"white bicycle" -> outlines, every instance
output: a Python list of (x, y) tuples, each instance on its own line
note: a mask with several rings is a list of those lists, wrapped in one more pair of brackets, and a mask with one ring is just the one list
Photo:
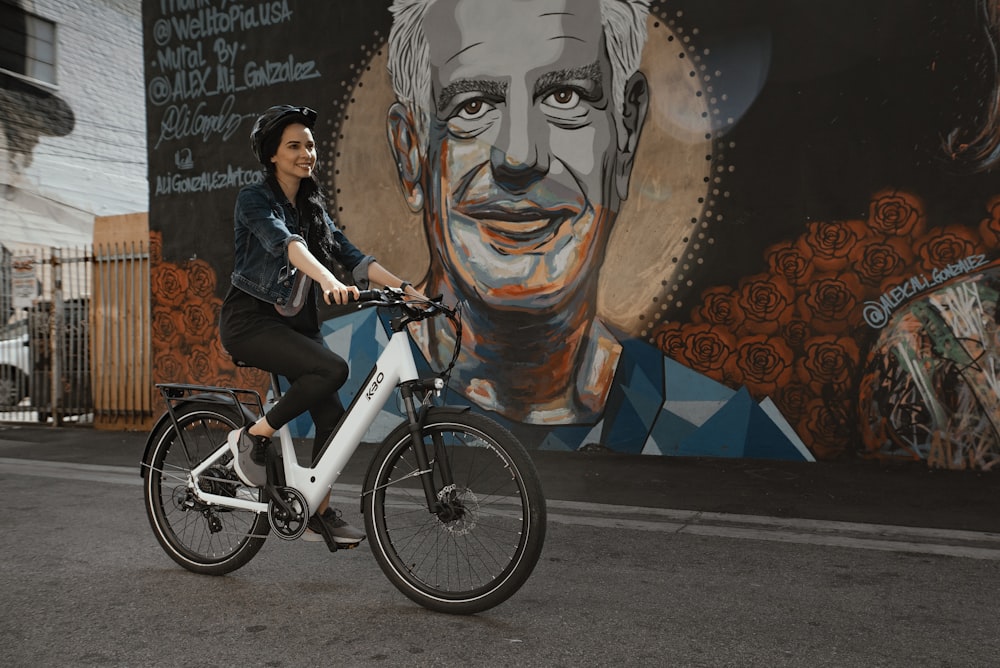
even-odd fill
[[(258, 553), (270, 531), (284, 540), (298, 539), (305, 531), (308, 518), (329, 491), (377, 415), (398, 388), (407, 418), (380, 444), (368, 467), (360, 499), (366, 532), (377, 561), (389, 580), (410, 599), (432, 610), (456, 614), (474, 614), (498, 605), (516, 592), (529, 577), (541, 553), (546, 527), (546, 504), (536, 470), (524, 446), (501, 424), (465, 408), (434, 405), (458, 356), (462, 324), (457, 310), (435, 301), (404, 300), (399, 289), (364, 291), (357, 307), (391, 308), (391, 338), (327, 444), (311, 468), (299, 465), (287, 425), (267, 450), (268, 483), (263, 487), (248, 487), (237, 478), (226, 436), (232, 430), (255, 421), (264, 412), (259, 394), (253, 390), (184, 384), (158, 384), (168, 409), (151, 431), (141, 465), (147, 516), (160, 545), (175, 562), (196, 573), (222, 575), (242, 567)], [(441, 373), (429, 378), (419, 378), (406, 329), (408, 323), (443, 315), (453, 320), (459, 333), (451, 365)], [(278, 393), (277, 376), (272, 376), (273, 395)], [(327, 535), (329, 549), (338, 549)]]

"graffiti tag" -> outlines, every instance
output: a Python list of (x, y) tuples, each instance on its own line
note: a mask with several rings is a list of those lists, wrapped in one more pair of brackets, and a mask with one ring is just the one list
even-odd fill
[(321, 77), (320, 73), (316, 70), (315, 61), (297, 62), (291, 54), (286, 61), (266, 61), (260, 64), (252, 61), (246, 64), (244, 71), (244, 79), (246, 87), (255, 88), (279, 83), (299, 81)]
[(863, 318), (870, 328), (879, 329), (887, 324), (893, 311), (901, 304), (918, 294), (943, 283), (957, 276), (969, 273), (986, 264), (987, 259), (985, 254), (975, 254), (967, 257), (959, 261), (933, 271), (929, 277), (925, 274), (915, 275), (903, 281), (882, 294), (877, 301), (868, 301), (864, 303)]
[(161, 122), (160, 134), (153, 148), (158, 148), (162, 142), (199, 136), (206, 144), (214, 134), (221, 135), (226, 141), (234, 134), (244, 120), (242, 115), (232, 111), (235, 104), (234, 96), (227, 96), (218, 111), (212, 114), (208, 111), (206, 102), (200, 102), (193, 108), (187, 104), (168, 107)]
[(228, 42), (221, 38), (216, 40), (212, 48), (218, 61), (213, 65), (205, 57), (201, 42), (193, 48), (185, 45), (161, 48), (157, 53), (158, 59), (153, 65), (164, 73), (150, 78), (147, 88), (147, 97), (150, 103), (157, 106), (198, 98), (215, 96), (268, 86), (279, 83), (302, 81), (322, 77), (314, 60), (301, 61), (291, 54), (282, 60), (250, 61), (243, 66), (241, 80), (236, 67), (237, 54), (246, 47), (238, 42)]
[(180, 16), (174, 16), (157, 20), (153, 29), (154, 38), (159, 46), (165, 46), (171, 39), (196, 40), (223, 34), (249, 31), (253, 29), (290, 21), (293, 13), (288, 6), (287, 0), (278, 0), (247, 5), (236, 3), (222, 9), (211, 6), (200, 6), (204, 3), (172, 2), (161, 7), (165, 12), (169, 10), (185, 12), (190, 12)]
[(233, 188), (239, 188), (263, 180), (263, 174), (260, 170), (235, 167), (229, 164), (225, 170), (204, 171), (197, 174), (183, 174), (171, 173), (157, 176), (154, 196), (189, 193), (208, 192)]

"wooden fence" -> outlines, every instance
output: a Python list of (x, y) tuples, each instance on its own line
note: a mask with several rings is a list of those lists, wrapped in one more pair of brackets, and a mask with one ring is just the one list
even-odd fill
[(150, 345), (150, 249), (147, 216), (143, 214), (97, 218), (94, 233), (95, 244), (92, 295), (93, 306), (91, 351), (93, 375), (94, 423), (97, 428), (126, 430), (150, 428), (154, 411), (151, 350)]

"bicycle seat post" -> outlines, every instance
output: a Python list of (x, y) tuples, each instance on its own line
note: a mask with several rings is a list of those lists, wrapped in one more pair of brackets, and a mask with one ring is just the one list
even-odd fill
[(272, 372), (270, 375), (270, 379), (272, 395), (272, 403), (274, 403), (281, 397), (282, 393), (280, 387), (280, 383), (279, 374)]

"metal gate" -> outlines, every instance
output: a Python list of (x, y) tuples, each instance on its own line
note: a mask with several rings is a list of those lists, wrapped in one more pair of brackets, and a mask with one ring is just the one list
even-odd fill
[(11, 251), (0, 245), (0, 422), (38, 422), (59, 425), (67, 423), (93, 424), (96, 416), (110, 415), (113, 421), (125, 416), (142, 418), (151, 414), (149, 367), (149, 272), (147, 244), (97, 246), (96, 253), (88, 248), (40, 248)]
[(5, 248), (0, 261), (0, 315), (4, 324), (0, 333), (0, 418), (4, 421), (53, 421), (58, 424), (64, 421), (91, 422), (92, 418), (89, 343), (90, 276), (91, 254), (87, 248), (69, 249), (39, 249), (12, 253)]

